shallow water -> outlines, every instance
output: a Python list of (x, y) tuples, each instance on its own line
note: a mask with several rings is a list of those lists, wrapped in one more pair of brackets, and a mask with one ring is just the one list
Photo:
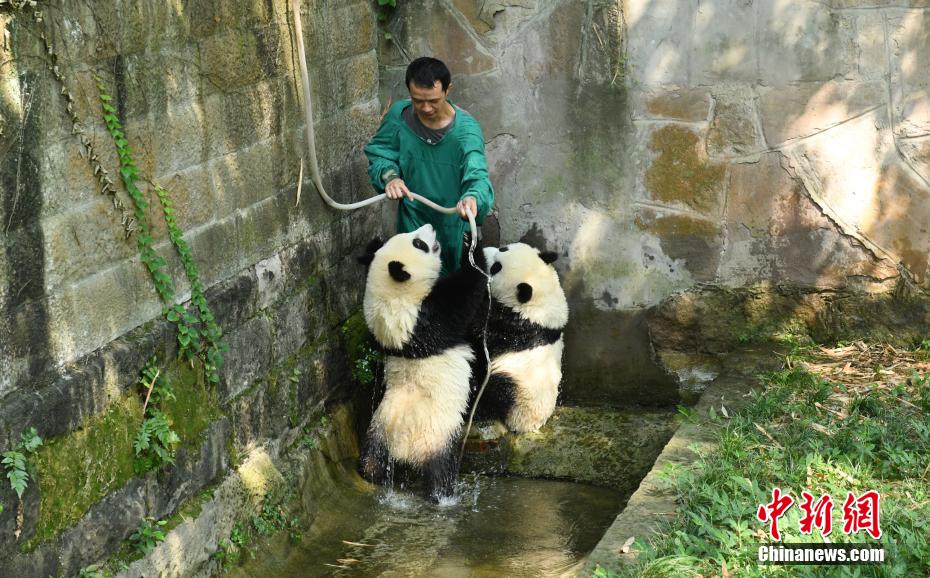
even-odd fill
[(359, 483), (342, 484), (319, 502), (320, 506), (299, 544), (291, 544), (283, 537), (257, 552), (256, 559), (228, 574), (237, 577), (375, 576), (559, 576), (569, 572), (594, 547), (620, 510), (622, 497), (617, 491), (567, 482), (468, 475), (461, 482), (456, 498), (447, 504), (432, 505), (410, 492), (375, 488)]

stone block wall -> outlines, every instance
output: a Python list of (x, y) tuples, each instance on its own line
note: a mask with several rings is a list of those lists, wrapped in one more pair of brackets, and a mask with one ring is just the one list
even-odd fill
[[(676, 398), (674, 381), (656, 363), (649, 312), (663, 301), (694, 290), (790, 287), (801, 292), (852, 295), (885, 294), (905, 278), (925, 297), (930, 284), (930, 238), (925, 234), (930, 213), (930, 121), (930, 75), (918, 64), (930, 58), (926, 1), (693, 0), (480, 1), (474, 0), (432, 0), (402, 4), (388, 25), (394, 42), (381, 44), (383, 98), (405, 96), (402, 71), (410, 58), (430, 54), (446, 60), (453, 72), (452, 99), (477, 116), (484, 129), (503, 243), (525, 240), (561, 253), (557, 263), (574, 315), (566, 336), (565, 394), (576, 399), (613, 399), (636, 403), (662, 403)], [(605, 385), (603, 375), (623, 376)], [(926, 322), (920, 314), (909, 323)]]
[[(47, 443), (32, 460), (33, 475), (21, 505), (6, 483), (0, 485), (0, 575), (67, 575), (110, 554), (146, 516), (165, 517), (202, 488), (222, 478), (238, 457), (297, 428), (325, 401), (338, 395), (347, 370), (339, 325), (360, 307), (363, 274), (353, 255), (381, 227), (377, 211), (336, 212), (321, 203), (305, 164), (299, 204), (297, 194), (301, 156), (306, 154), (295, 37), (287, 0), (199, 0), (191, 2), (109, 0), (90, 3), (40, 4), (41, 19), (30, 9), (0, 1), (0, 170), (0, 452), (12, 448), (24, 430), (34, 426)], [(377, 126), (380, 113), (374, 11), (367, 1), (300, 1), (312, 83), (317, 143), (323, 182), (334, 198), (356, 200), (370, 193), (361, 147)], [(127, 235), (120, 212), (103, 193), (70, 121), (63, 87), (73, 96), (73, 107), (104, 168), (117, 178), (119, 166), (113, 141), (105, 129), (95, 76), (108, 87), (138, 168), (156, 251), (166, 259), (180, 303), (191, 297), (182, 265), (169, 240), (153, 182), (169, 190), (177, 222), (191, 248), (211, 305), (229, 348), (218, 385), (205, 384), (200, 373), (177, 361), (177, 338), (139, 255), (135, 234)], [(141, 476), (125, 468), (142, 409), (135, 389), (142, 366), (154, 353), (173, 380), (180, 402), (169, 411), (183, 440), (175, 467)], [(116, 196), (132, 207), (120, 182)]]

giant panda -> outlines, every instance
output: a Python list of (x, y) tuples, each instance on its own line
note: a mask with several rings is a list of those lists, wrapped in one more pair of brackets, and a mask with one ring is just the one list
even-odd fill
[(561, 380), (561, 363), (564, 345), (563, 330), (568, 320), (568, 305), (553, 264), (557, 257), (556, 253), (542, 252), (522, 242), (498, 248), (484, 248), (484, 255), (491, 277), (490, 281), (492, 300), (487, 342), (491, 360), (489, 370), (491, 375), (479, 402), (481, 416), (501, 418), (511, 430), (517, 432), (536, 432), (549, 418), (554, 410)]
[(397, 234), (384, 243), (373, 241), (360, 261), (368, 267), (363, 306), (367, 326), (385, 353), (384, 370), (385, 391), (367, 431), (360, 461), (360, 473), (369, 481), (383, 483), (392, 476), (392, 464), (408, 465), (422, 474), (426, 496), (435, 501), (452, 494), (457, 470), (455, 447), (461, 432), (475, 378), (484, 379), (484, 355), (477, 359), (474, 343), (479, 324), (483, 326), (487, 305), (487, 283), (481, 249), (474, 251), (479, 270), (464, 261), (458, 272), (440, 279), (440, 248), (434, 228), (428, 224), (411, 233)]

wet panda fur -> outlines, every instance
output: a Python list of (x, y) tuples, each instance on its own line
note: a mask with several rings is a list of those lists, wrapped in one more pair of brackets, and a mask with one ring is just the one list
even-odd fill
[(511, 430), (517, 432), (537, 431), (554, 412), (562, 375), (563, 331), (568, 319), (568, 305), (553, 264), (557, 257), (556, 253), (542, 252), (521, 242), (498, 248), (485, 248), (484, 253), (491, 277), (492, 306), (488, 330), (488, 344), (491, 376), (480, 400), (480, 416), (501, 418)]
[[(410, 466), (422, 474), (427, 497), (434, 500), (451, 495), (458, 468), (456, 448), (475, 380), (484, 380), (485, 363), (482, 350), (479, 362), (474, 345), (479, 323), (483, 327), (487, 302), (486, 277), (467, 262), (468, 238), (465, 247), (465, 258), (459, 271), (440, 279), (440, 248), (433, 226), (425, 225), (414, 232), (395, 235), (382, 245), (378, 240), (373, 241), (360, 261), (368, 267), (363, 307), (367, 326), (385, 353), (384, 370), (385, 391), (367, 431), (360, 461), (360, 472), (369, 482), (382, 483), (392, 478), (391, 464)], [(484, 270), (484, 259), (480, 249), (475, 250), (476, 263)]]

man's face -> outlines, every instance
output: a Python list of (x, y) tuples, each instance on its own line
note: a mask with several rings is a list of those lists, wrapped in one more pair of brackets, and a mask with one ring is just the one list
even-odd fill
[(415, 111), (421, 119), (431, 119), (445, 111), (445, 107), (447, 91), (443, 92), (441, 82), (437, 80), (432, 87), (428, 88), (422, 87), (411, 81), (409, 88), (410, 94)]

